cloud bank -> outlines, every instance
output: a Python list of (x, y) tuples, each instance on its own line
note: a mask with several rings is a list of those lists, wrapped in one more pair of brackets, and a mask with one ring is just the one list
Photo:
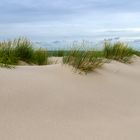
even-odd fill
[[(25, 36), (30, 37), (34, 39), (57, 38), (81, 37), (81, 38), (88, 37), (88, 36), (93, 37), (102, 31), (107, 31), (109, 32), (113, 30), (127, 30), (131, 29), (131, 31), (139, 32), (140, 26), (140, 0), (134, 0), (133, 1), (127, 0), (120, 0), (116, 1), (112, 0), (68, 0), (70, 1), (62, 0), (26, 0), (22, 1), (16, 0), (2, 0), (0, 4), (0, 38), (9, 38), (19, 36)], [(117, 36), (116, 32), (115, 33)]]

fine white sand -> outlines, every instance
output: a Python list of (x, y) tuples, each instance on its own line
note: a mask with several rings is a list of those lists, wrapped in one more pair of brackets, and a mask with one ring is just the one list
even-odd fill
[(136, 58), (135, 62), (130, 65), (123, 64), (118, 62), (113, 62), (109, 64), (105, 64), (103, 68), (86, 75), (80, 75), (72, 71), (71, 68), (59, 64), (46, 66), (20, 66), (15, 69), (4, 69), (0, 68), (0, 140), (139, 140), (140, 138), (140, 59)]

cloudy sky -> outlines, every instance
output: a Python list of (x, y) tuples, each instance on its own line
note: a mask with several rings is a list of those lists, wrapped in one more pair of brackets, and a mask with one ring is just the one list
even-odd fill
[(121, 32), (129, 33), (140, 35), (140, 0), (21, 0), (1, 0), (0, 5), (0, 39), (10, 38), (20, 36), (26, 36), (34, 40), (57, 39), (82, 38), (99, 36), (104, 32), (107, 34), (111, 33), (116, 36)]

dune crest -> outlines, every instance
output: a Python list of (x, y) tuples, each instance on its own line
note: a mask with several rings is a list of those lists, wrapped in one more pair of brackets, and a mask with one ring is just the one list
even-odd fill
[(139, 131), (140, 127), (140, 58), (136, 57), (134, 63), (129, 65), (120, 63), (115, 61), (104, 65), (103, 68), (97, 70), (86, 75), (82, 75), (75, 73), (67, 66), (59, 64), (44, 66), (19, 66), (15, 69), (10, 70), (8, 69), (0, 69), (0, 135), (0, 139), (5, 140), (69, 140), (138, 140), (140, 137)]

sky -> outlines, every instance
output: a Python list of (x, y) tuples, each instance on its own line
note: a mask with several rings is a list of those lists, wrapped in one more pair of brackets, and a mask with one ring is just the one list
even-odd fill
[(120, 35), (125, 36), (135, 36), (133, 35), (140, 36), (140, 0), (21, 0), (0, 0), (0, 39), (13, 38), (19, 36), (25, 36), (30, 38), (34, 40), (46, 40), (69, 39), (73, 38), (77, 39), (78, 38), (82, 39), (87, 38), (92, 38), (100, 36), (107, 36), (111, 35), (118, 36)]

